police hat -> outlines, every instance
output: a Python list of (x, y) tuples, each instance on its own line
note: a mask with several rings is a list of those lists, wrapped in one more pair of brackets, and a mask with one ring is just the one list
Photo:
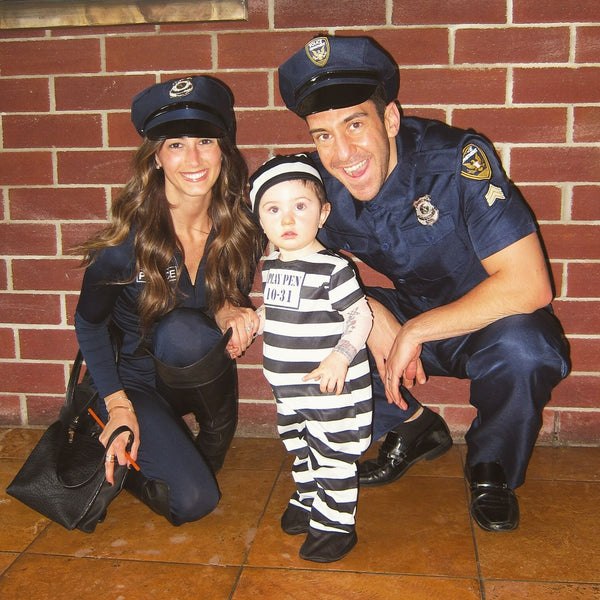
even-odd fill
[(323, 185), (323, 182), (319, 173), (311, 159), (305, 154), (295, 154), (293, 155), (277, 155), (261, 165), (250, 178), (249, 183), (250, 189), (249, 193), (253, 211), (257, 214), (261, 198), (268, 189), (281, 182), (295, 180), (308, 180)]
[(139, 134), (153, 140), (190, 136), (195, 137), (220, 138), (228, 136), (233, 138), (235, 134), (235, 118), (233, 108), (233, 96), (228, 87), (218, 80), (207, 76), (195, 76), (168, 81), (148, 87), (134, 97), (131, 110), (131, 119)]
[(348, 37), (320, 36), (312, 39), (299, 51), (279, 67), (279, 85), (281, 95), (287, 107), (301, 117), (331, 109), (344, 108), (360, 104), (369, 99), (378, 86), (383, 86), (387, 101), (392, 103), (397, 97), (399, 86), (399, 73), (397, 64), (372, 39), (365, 37)]

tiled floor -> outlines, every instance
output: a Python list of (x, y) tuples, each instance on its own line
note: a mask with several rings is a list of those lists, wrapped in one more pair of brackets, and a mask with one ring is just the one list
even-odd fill
[(216, 511), (201, 521), (174, 528), (124, 491), (111, 505), (106, 521), (92, 534), (65, 531), (6, 495), (3, 491), (41, 433), (33, 430), (0, 429), (0, 599), (127, 600), (159, 598), (163, 600), (352, 600), (514, 600), (588, 600), (600, 598), (600, 448), (536, 448), (526, 484), (518, 491), (521, 509), (521, 525), (515, 533), (485, 533), (470, 522), (462, 465), (464, 447), (458, 446), (436, 461), (416, 465), (406, 477), (389, 486), (361, 490), (358, 513), (358, 545), (344, 560), (324, 566), (304, 561), (297, 556), (303, 536), (286, 536), (279, 527), (279, 518), (294, 487), (289, 471), (290, 461), (278, 439), (236, 439), (219, 479), (224, 498)]

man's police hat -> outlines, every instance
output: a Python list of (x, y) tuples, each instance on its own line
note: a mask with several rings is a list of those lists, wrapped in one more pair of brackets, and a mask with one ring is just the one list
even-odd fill
[(233, 95), (227, 86), (218, 80), (207, 76), (195, 76), (179, 79), (175, 79), (151, 86), (137, 94), (133, 99), (130, 118), (139, 134), (153, 140), (159, 140), (177, 137), (205, 137), (210, 138), (235, 137), (235, 118), (233, 108)]
[(304, 47), (279, 67), (279, 85), (281, 95), (287, 107), (301, 117), (331, 109), (344, 108), (360, 104), (368, 99), (379, 85), (383, 87), (387, 101), (392, 103), (397, 97), (399, 86), (399, 73), (397, 63), (371, 39), (366, 37), (352, 37), (318, 36), (309, 41)]

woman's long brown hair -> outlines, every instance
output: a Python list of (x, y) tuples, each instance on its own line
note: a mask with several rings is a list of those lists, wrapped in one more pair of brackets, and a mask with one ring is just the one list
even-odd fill
[[(145, 282), (140, 298), (138, 310), (143, 331), (147, 331), (155, 321), (173, 308), (176, 303), (176, 287), (166, 282), (165, 273), (177, 250), (184, 252), (175, 232), (165, 192), (164, 172), (156, 168), (155, 154), (163, 142), (144, 139), (134, 158), (134, 174), (112, 206), (112, 218), (109, 225), (73, 251), (84, 255), (82, 266), (88, 266), (101, 249), (122, 243), (133, 228), (135, 232), (136, 270), (130, 280), (115, 283), (130, 283), (139, 271), (144, 272)], [(213, 188), (209, 213), (216, 235), (208, 249), (205, 273), (206, 282), (207, 310), (213, 314), (228, 302), (237, 306), (251, 306), (248, 296), (251, 289), (256, 265), (264, 247), (264, 238), (261, 230), (246, 208), (244, 194), (248, 173), (246, 164), (236, 145), (227, 138), (220, 138), (218, 142), (222, 152), (221, 172)]]

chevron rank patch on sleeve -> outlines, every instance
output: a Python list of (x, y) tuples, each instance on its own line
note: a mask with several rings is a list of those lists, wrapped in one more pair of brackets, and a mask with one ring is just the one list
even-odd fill
[(494, 185), (490, 183), (487, 193), (485, 194), (485, 198), (487, 202), (490, 207), (493, 205), (496, 200), (502, 200), (506, 198), (501, 188)]

